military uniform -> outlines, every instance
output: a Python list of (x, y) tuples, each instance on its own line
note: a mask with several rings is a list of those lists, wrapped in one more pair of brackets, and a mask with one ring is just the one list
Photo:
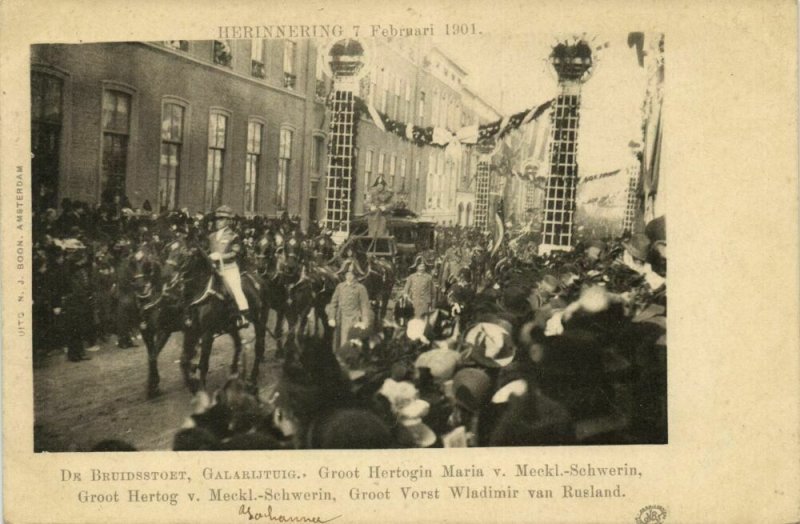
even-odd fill
[(336, 323), (334, 338), (334, 351), (347, 341), (347, 337), (351, 327), (358, 322), (370, 322), (372, 314), (366, 287), (362, 284), (354, 280), (352, 283), (344, 282), (339, 283), (336, 287), (330, 303), (326, 307), (326, 313), (329, 319), (334, 319)]
[[(248, 309), (248, 303), (241, 286), (241, 279), (237, 260), (242, 248), (241, 241), (238, 236), (229, 226), (225, 226), (210, 234), (209, 239), (210, 251), (217, 264), (217, 269), (226, 285), (233, 296), (239, 310), (243, 315)], [(215, 218), (232, 218), (232, 213), (225, 205), (216, 211)]]
[(403, 294), (409, 297), (414, 308), (414, 314), (415, 318), (420, 318), (425, 314), (432, 310), (434, 302), (434, 296), (435, 290), (432, 276), (428, 273), (422, 272), (417, 272), (410, 275), (407, 279)]

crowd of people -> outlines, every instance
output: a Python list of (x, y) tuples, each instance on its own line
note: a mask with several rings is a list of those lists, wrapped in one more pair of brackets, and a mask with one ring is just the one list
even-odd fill
[[(571, 250), (536, 255), (535, 243), (513, 238), (499, 245), (479, 231), (454, 228), (439, 232), (435, 260), (420, 256), (410, 277), (399, 285), (393, 314), (381, 320), (367, 306), (353, 263), (340, 269), (343, 278), (329, 307), (330, 324), (323, 334), (291, 338), (277, 383), (254, 385), (234, 376), (215, 394), (195, 394), (186, 424), (175, 432), (175, 450), (226, 449), (366, 448), (499, 446), (601, 443), (661, 443), (667, 440), (666, 379), (666, 239), (664, 217), (649, 224), (642, 233), (606, 240), (583, 240)], [(82, 348), (109, 335), (107, 326), (115, 326), (119, 347), (128, 346), (136, 329), (135, 304), (125, 300), (125, 263), (142, 243), (167, 243), (173, 235), (207, 234), (204, 217), (178, 213), (163, 221), (149, 212), (124, 208), (118, 216), (71, 203), (58, 215), (46, 211), (36, 222), (36, 283), (37, 347), (69, 346), (69, 358), (84, 358)], [(281, 220), (238, 219), (233, 227), (247, 243), (255, 240), (254, 229), (267, 229), (288, 239), (318, 238), (300, 229), (298, 221), (285, 216)], [(132, 447), (114, 440), (97, 444), (100, 450)], [(70, 315), (83, 315), (92, 310), (93, 323), (69, 321)], [(100, 315), (115, 310), (118, 322), (104, 322)], [(61, 330), (49, 328), (60, 322)]]

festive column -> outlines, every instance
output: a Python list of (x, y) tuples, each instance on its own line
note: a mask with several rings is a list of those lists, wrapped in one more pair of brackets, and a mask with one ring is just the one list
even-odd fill
[(628, 182), (626, 206), (625, 213), (623, 217), (622, 230), (623, 234), (632, 232), (637, 206), (637, 193), (640, 169), (638, 165), (632, 165), (627, 168), (629, 177)]
[(557, 44), (550, 55), (550, 60), (558, 75), (559, 83), (559, 93), (552, 107), (551, 114), (550, 170), (545, 191), (542, 227), (542, 243), (539, 249), (541, 255), (557, 250), (568, 250), (572, 248), (576, 189), (578, 177), (577, 153), (581, 88), (583, 83), (589, 78), (592, 68), (592, 52), (590, 47), (583, 39), (568, 43), (564, 42)]
[(476, 146), (479, 154), (477, 165), (475, 199), (474, 226), (485, 232), (489, 224), (490, 173), (490, 167), (491, 155), (494, 150), (495, 144), (493, 140), (480, 143)]
[(364, 50), (360, 43), (351, 39), (346, 39), (337, 42), (332, 46), (328, 54), (330, 68), (333, 79), (333, 91), (330, 101), (331, 117), (328, 142), (328, 168), (326, 178), (327, 193), (325, 214), (327, 227), (334, 231), (335, 239), (340, 242), (348, 236), (353, 202), (355, 166), (354, 152), (355, 142), (355, 115), (354, 94), (358, 88), (360, 73), (363, 67)]

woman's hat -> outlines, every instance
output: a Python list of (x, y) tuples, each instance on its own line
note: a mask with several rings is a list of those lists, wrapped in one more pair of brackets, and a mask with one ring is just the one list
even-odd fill
[(471, 347), (467, 357), (479, 364), (486, 367), (495, 368), (507, 366), (513, 361), (515, 354), (515, 348), (509, 331), (497, 324), (486, 322), (480, 322), (470, 329), (465, 336), (465, 340)]
[(429, 368), (433, 378), (438, 381), (446, 381), (453, 377), (457, 365), (460, 360), (460, 354), (456, 351), (448, 349), (436, 348), (425, 352), (419, 355), (415, 363), (415, 368)]

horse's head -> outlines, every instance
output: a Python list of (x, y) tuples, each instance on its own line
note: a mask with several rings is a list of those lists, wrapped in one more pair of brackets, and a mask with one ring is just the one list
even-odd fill
[(140, 296), (146, 296), (150, 295), (154, 286), (161, 276), (161, 265), (157, 255), (146, 249), (140, 249), (130, 256), (130, 263), (133, 275), (133, 280), (132, 284), (134, 292)]
[(184, 269), (189, 253), (190, 249), (185, 239), (179, 237), (165, 246), (163, 256), (164, 259), (163, 272), (164, 279), (169, 282), (178, 277)]
[(252, 253), (252, 261), (258, 272), (263, 273), (267, 272), (273, 265), (275, 253), (275, 241), (271, 234), (266, 230), (261, 236), (256, 239), (250, 252)]

